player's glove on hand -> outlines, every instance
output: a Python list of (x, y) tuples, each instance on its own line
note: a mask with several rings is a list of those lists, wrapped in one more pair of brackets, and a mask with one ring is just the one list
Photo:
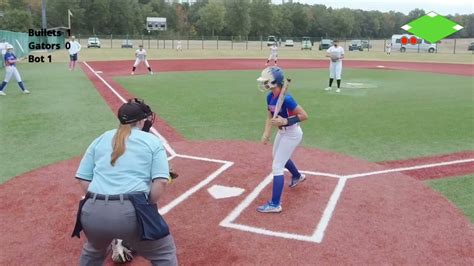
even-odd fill
[(275, 117), (277, 118), (272, 118), (271, 121), (272, 126), (278, 127), (285, 126), (288, 124), (288, 120), (287, 119), (280, 116)]
[(128, 247), (123, 244), (123, 240), (119, 239), (114, 239), (112, 242), (112, 259), (115, 263), (122, 264), (129, 262), (133, 260), (133, 251)]
[(172, 180), (173, 178), (173, 180), (179, 177), (179, 174), (175, 171), (172, 169), (170, 169), (169, 175)]

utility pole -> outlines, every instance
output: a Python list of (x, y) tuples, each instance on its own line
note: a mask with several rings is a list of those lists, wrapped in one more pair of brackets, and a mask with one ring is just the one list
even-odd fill
[(45, 29), (47, 28), (46, 10), (46, 0), (42, 0), (42, 28)]

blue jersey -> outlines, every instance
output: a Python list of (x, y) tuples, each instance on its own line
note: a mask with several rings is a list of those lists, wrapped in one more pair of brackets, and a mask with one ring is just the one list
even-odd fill
[(10, 64), (8, 61), (11, 60), (16, 60), (16, 56), (12, 53), (11, 52), (7, 52), (4, 56), (5, 67), (6, 66), (15, 66), (15, 63)]
[[(287, 94), (286, 94), (284, 98), (284, 101), (282, 105), (281, 109), (278, 114), (282, 117), (287, 118), (295, 115), (294, 111), (298, 105), (297, 103), (291, 95)], [(267, 96), (267, 100), (268, 112), (269, 110), (273, 116), (275, 108), (278, 98), (278, 96), (274, 97), (272, 92), (268, 92), (270, 93)]]

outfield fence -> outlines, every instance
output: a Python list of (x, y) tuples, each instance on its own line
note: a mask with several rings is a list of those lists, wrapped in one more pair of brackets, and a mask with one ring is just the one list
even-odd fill
[[(147, 49), (176, 49), (180, 40), (182, 49), (216, 49), (245, 50), (261, 50), (268, 49), (267, 37), (262, 36), (172, 36), (155, 34), (145, 35), (83, 35), (79, 34), (75, 36), (83, 47), (88, 47), (88, 38), (92, 36), (100, 38), (100, 48), (129, 48), (136, 49), (140, 45)], [(469, 46), (474, 42), (474, 38), (465, 38), (461, 39), (444, 39), (437, 43), (435, 53), (451, 54), (466, 53), (474, 53), (474, 50), (468, 50)], [(353, 52), (386, 52), (387, 46), (391, 41), (390, 39), (382, 39), (356, 38), (359, 40), (367, 41), (367, 44), (362, 51), (357, 50)], [(277, 39), (277, 45), (286, 49), (302, 50), (302, 37), (282, 37)], [(349, 52), (349, 47), (355, 38), (334, 37), (329, 39), (337, 39), (342, 47)], [(323, 50), (326, 48), (320, 47), (322, 37), (310, 37), (312, 45), (312, 50)], [(428, 51), (419, 45), (415, 45), (405, 51), (411, 53), (428, 53)], [(289, 47), (285, 46), (286, 40), (293, 40), (293, 46)], [(392, 48), (392, 52), (396, 53), (401, 51)]]

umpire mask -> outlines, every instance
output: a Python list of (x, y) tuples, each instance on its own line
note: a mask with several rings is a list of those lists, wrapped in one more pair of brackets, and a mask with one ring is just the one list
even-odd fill
[(143, 100), (135, 98), (129, 99), (127, 103), (123, 104), (118, 111), (118, 118), (121, 124), (129, 124), (137, 122), (141, 120), (146, 119), (143, 126), (142, 130), (148, 132), (152, 126), (154, 122), (155, 118), (155, 114), (154, 114), (149, 106), (145, 104)]

